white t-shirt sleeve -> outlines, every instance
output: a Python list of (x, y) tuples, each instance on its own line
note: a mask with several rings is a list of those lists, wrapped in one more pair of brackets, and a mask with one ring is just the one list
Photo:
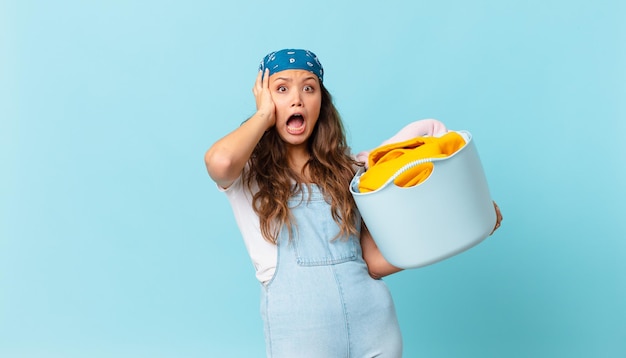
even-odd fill
[[(244, 243), (255, 269), (257, 278), (261, 283), (265, 283), (273, 277), (276, 268), (277, 260), (277, 246), (265, 240), (261, 234), (259, 218), (252, 206), (252, 192), (243, 182), (242, 176), (241, 176), (226, 189), (217, 186), (219, 190), (225, 193), (230, 203), (237, 224), (244, 240)], [(258, 187), (254, 186), (250, 189), (256, 191)]]

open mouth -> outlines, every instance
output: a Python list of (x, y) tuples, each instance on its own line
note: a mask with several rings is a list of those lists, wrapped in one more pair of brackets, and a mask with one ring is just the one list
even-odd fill
[(304, 132), (305, 128), (305, 122), (303, 116), (300, 114), (295, 114), (291, 116), (290, 116), (287, 121), (286, 123), (287, 127), (287, 132), (291, 134), (300, 134)]

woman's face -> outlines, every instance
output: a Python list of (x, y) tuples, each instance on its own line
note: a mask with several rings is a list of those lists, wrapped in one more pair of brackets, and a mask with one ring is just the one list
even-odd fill
[(317, 122), (320, 112), (322, 95), (320, 82), (316, 75), (306, 70), (284, 70), (271, 75), (269, 81), (269, 85), (276, 111), (276, 121), (275, 126), (279, 135), (288, 145), (295, 146), (305, 146), (307, 141), (311, 135)]

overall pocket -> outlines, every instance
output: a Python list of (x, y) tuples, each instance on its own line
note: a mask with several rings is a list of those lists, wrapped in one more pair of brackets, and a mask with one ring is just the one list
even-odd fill
[(339, 228), (336, 222), (332, 219), (330, 205), (322, 200), (314, 200), (316, 201), (302, 202), (297, 206), (292, 208), (294, 215), (297, 220), (293, 229), (292, 241), (289, 243), (294, 246), (294, 250), (297, 264), (303, 266), (311, 266), (330, 265), (355, 260), (358, 256), (360, 252), (358, 238), (353, 235), (349, 237), (335, 237), (339, 232)]

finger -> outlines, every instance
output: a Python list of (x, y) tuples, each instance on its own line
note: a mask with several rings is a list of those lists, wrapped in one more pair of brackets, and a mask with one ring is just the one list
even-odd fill
[(262, 87), (264, 89), (269, 89), (269, 69), (266, 68), (263, 76)]
[(503, 218), (501, 212), (500, 208), (498, 206), (495, 201), (493, 203), (496, 214), (496, 222), (492, 231), (490, 234), (491, 235), (501, 226), (501, 222)]
[(497, 215), (498, 221), (501, 221), (502, 220), (502, 216), (501, 211), (498, 205), (494, 202), (492, 203), (494, 203), (494, 207)]
[(253, 92), (256, 94), (262, 87), (262, 74), (263, 74), (262, 70), (259, 70), (256, 78), (254, 87), (253, 88)]
[(498, 222), (497, 222), (489, 235), (491, 235), (500, 227), (500, 223)]

